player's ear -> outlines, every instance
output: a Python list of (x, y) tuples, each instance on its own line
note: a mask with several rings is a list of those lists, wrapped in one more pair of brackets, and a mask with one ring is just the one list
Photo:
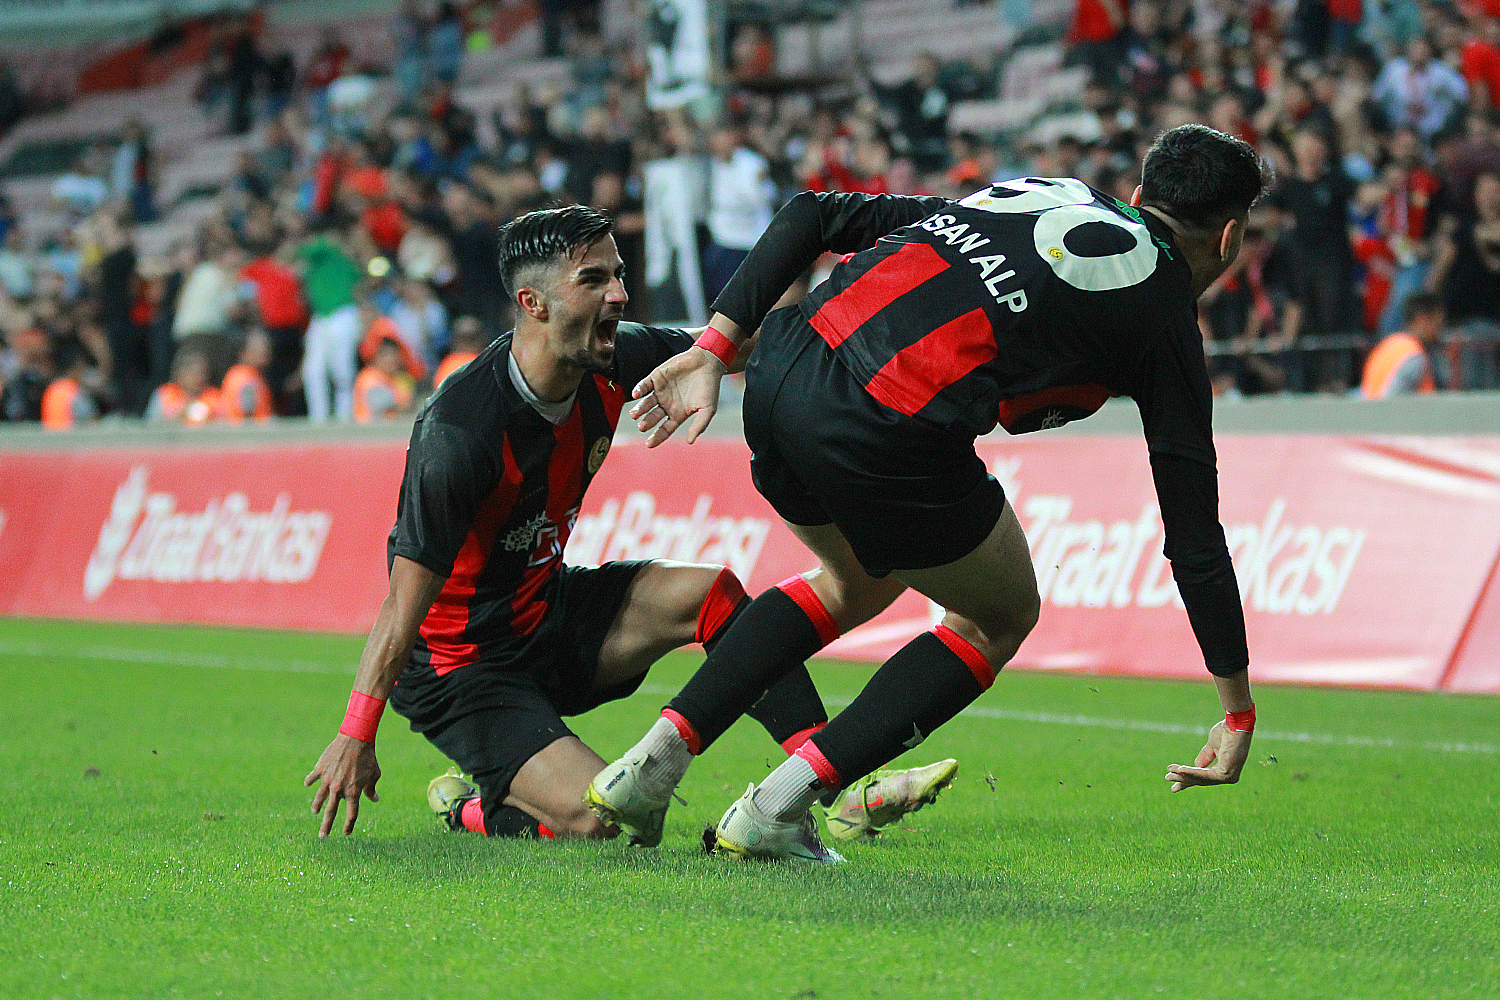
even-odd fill
[(1133, 207), (1140, 207), (1142, 200), (1142, 187), (1137, 185), (1131, 197), (1129, 204)]
[(1224, 261), (1231, 262), (1237, 254), (1243, 234), (1244, 226), (1239, 218), (1231, 218), (1225, 223), (1220, 235), (1218, 248), (1219, 258)]
[(522, 286), (516, 293), (516, 303), (522, 311), (533, 319), (545, 322), (548, 317), (548, 312), (545, 297), (537, 290), (528, 286)]

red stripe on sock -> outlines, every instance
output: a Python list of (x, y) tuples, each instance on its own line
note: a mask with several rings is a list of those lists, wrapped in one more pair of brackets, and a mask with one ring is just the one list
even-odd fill
[(701, 751), (701, 741), (697, 732), (690, 722), (673, 709), (667, 708), (662, 711), (662, 717), (673, 723), (681, 737), (686, 743), (691, 754), (698, 755)]
[(484, 825), (483, 811), (480, 797), (474, 797), (466, 801), (460, 811), (460, 820), (465, 829), (483, 835), (487, 832)]
[(963, 661), (983, 690), (988, 690), (995, 680), (996, 673), (985, 656), (973, 645), (950, 628), (939, 624), (930, 631)]
[(781, 745), (788, 755), (792, 755), (815, 734), (823, 729), (828, 724), (825, 720), (803, 730), (782, 741)]
[(842, 781), (838, 772), (829, 762), (822, 752), (810, 738), (800, 746), (793, 754), (805, 760), (812, 768), (823, 786), (828, 789), (842, 788)]
[(792, 599), (811, 621), (823, 645), (827, 645), (839, 637), (841, 633), (839, 628), (814, 590), (802, 576), (798, 575), (781, 582), (775, 586)]
[(556, 834), (544, 824), (539, 823), (538, 824), (538, 834), (540, 838), (547, 839), (556, 839)]
[(709, 590), (700, 609), (695, 641), (701, 644), (714, 638), (739, 605), (747, 596), (743, 586), (731, 569), (725, 568), (718, 575)]

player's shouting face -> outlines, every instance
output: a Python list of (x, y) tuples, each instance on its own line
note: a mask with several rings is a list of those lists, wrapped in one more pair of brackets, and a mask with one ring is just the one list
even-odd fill
[(607, 374), (612, 363), (617, 328), (628, 299), (623, 283), (624, 268), (613, 237), (607, 236), (553, 263), (551, 287), (545, 292), (545, 318), (548, 346), (555, 356), (570, 361), (587, 372)]

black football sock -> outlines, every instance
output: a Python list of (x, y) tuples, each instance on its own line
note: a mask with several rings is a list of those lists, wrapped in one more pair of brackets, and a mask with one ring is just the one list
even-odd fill
[(811, 739), (838, 775), (840, 788), (879, 768), (920, 742), (976, 699), (994, 680), (994, 671), (975, 647), (942, 625), (915, 638), (884, 663), (852, 703)]
[[(482, 815), (483, 827), (482, 832), (490, 836), (525, 838), (552, 838), (554, 833), (532, 815), (516, 807), (510, 806), (502, 806), (496, 809), (484, 809)], [(473, 818), (469, 815), (463, 815), (462, 820), (465, 828), (474, 829), (470, 824)]]
[[(769, 688), (745, 713), (764, 727), (774, 740), (789, 753), (827, 722), (827, 712), (805, 666), (801, 665)], [(740, 591), (741, 596), (733, 609), (711, 635), (699, 639), (707, 653), (712, 654), (721, 639), (752, 601)], [(705, 613), (700, 616), (700, 637), (714, 596), (712, 591), (704, 606)], [(722, 573), (713, 590), (718, 592), (725, 580)]]
[(745, 713), (760, 723), (777, 743), (789, 754), (827, 723), (827, 713), (820, 696), (804, 664), (798, 664), (793, 670), (769, 688)]
[[(805, 674), (804, 661), (838, 636), (837, 627), (804, 579), (797, 576), (767, 591), (739, 611), (717, 639), (702, 667), (668, 706), (695, 730), (700, 753), (784, 678), (800, 669)], [(775, 694), (765, 713), (775, 718), (779, 732), (793, 725), (786, 738), (815, 725), (823, 715), (820, 699), (815, 709), (808, 698), (806, 690), (797, 682)]]

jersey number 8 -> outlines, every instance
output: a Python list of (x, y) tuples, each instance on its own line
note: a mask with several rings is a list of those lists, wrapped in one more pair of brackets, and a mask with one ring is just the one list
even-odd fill
[(1083, 182), (1073, 179), (1046, 179), (1029, 177), (1000, 183), (971, 195), (959, 202), (964, 206), (997, 213), (1037, 215), (1033, 235), (1037, 253), (1065, 283), (1085, 291), (1103, 292), (1136, 285), (1152, 275), (1158, 262), (1158, 251), (1145, 224), (1131, 222), (1096, 202), (1094, 192)]

